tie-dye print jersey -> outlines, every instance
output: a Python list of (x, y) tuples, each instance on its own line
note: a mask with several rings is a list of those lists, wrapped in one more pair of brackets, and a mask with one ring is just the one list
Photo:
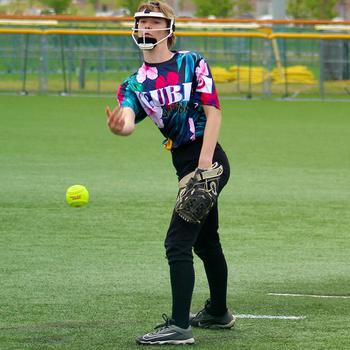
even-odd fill
[(174, 149), (203, 135), (206, 121), (203, 105), (208, 105), (220, 108), (218, 97), (209, 67), (204, 58), (195, 52), (177, 51), (169, 61), (157, 64), (143, 63), (139, 70), (124, 81), (119, 88), (117, 95), (121, 107), (129, 107), (134, 110), (137, 123), (144, 119), (147, 115), (152, 119), (166, 138), (172, 140)]

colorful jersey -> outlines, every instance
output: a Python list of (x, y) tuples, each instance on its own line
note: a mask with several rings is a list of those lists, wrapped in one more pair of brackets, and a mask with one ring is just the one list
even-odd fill
[(196, 53), (187, 51), (177, 51), (170, 60), (156, 64), (143, 63), (139, 70), (128, 78), (120, 85), (117, 95), (121, 107), (131, 107), (136, 115), (135, 122), (138, 123), (148, 115), (157, 126), (165, 137), (173, 142), (172, 147), (176, 148), (203, 135), (206, 121), (203, 105), (208, 105), (220, 108), (218, 97), (209, 67), (203, 57)]

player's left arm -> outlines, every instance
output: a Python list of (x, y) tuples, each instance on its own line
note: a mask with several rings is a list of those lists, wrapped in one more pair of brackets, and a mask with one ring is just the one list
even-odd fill
[(207, 119), (206, 125), (204, 131), (203, 142), (199, 159), (198, 168), (203, 169), (207, 169), (211, 167), (213, 162), (213, 158), (214, 152), (219, 136), (220, 129), (221, 125), (221, 119), (222, 119), (220, 110), (213, 106), (207, 105), (202, 105)]

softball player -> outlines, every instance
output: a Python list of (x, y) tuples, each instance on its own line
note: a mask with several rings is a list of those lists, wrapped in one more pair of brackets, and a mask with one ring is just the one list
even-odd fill
[[(198, 53), (186, 51), (171, 51), (175, 39), (175, 18), (173, 9), (163, 2), (142, 3), (135, 15), (135, 25), (133, 29), (133, 40), (143, 52), (144, 61), (141, 67), (120, 85), (117, 95), (119, 104), (112, 112), (107, 106), (106, 111), (109, 129), (117, 135), (131, 135), (136, 125), (149, 115), (166, 139), (165, 147), (171, 151), (172, 159), (179, 181), (196, 169), (211, 169), (214, 162), (221, 166), (223, 172), (219, 179), (217, 193), (221, 191), (229, 179), (230, 169), (228, 160), (218, 141), (221, 119), (220, 105), (212, 76), (206, 60)], [(227, 307), (226, 303), (227, 285), (227, 266), (218, 235), (218, 209), (216, 203), (208, 214), (199, 224), (187, 222), (174, 210), (165, 241), (166, 255), (169, 263), (172, 294), (172, 314), (170, 319), (164, 314), (164, 323), (156, 327), (155, 331), (135, 338), (138, 344), (189, 344), (194, 342), (191, 326), (207, 328), (232, 328), (236, 320)], [(189, 314), (195, 278), (194, 273), (192, 248), (203, 262), (208, 281), (210, 296), (202, 310), (195, 314)]]

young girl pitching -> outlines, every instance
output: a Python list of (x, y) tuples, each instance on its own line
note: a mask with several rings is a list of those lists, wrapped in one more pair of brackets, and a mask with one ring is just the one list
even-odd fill
[[(136, 125), (148, 116), (159, 129), (166, 139), (165, 146), (171, 151), (172, 159), (179, 182), (186, 185), (186, 180), (193, 178), (193, 172), (200, 173), (213, 168), (214, 163), (222, 169), (215, 192), (218, 195), (229, 179), (230, 171), (229, 163), (225, 153), (218, 142), (221, 119), (220, 105), (212, 76), (207, 62), (199, 53), (185, 51), (173, 51), (172, 47), (175, 41), (175, 18), (173, 9), (164, 2), (151, 2), (141, 4), (135, 14), (135, 24), (133, 30), (133, 39), (143, 53), (143, 63), (137, 72), (127, 78), (118, 89), (118, 106), (112, 110), (106, 108), (107, 120), (110, 130), (117, 135), (131, 135)], [(216, 201), (207, 215), (200, 222), (194, 223), (185, 220), (174, 209), (165, 240), (166, 255), (169, 263), (172, 295), (172, 314), (170, 318), (163, 314), (165, 322), (157, 327), (153, 332), (137, 337), (136, 342), (140, 344), (190, 344), (194, 342), (192, 327), (215, 328), (232, 328), (236, 320), (226, 306), (227, 290), (227, 265), (221, 246), (218, 231), (218, 209)], [(195, 281), (192, 249), (203, 262), (209, 286), (210, 296), (202, 310), (195, 314), (190, 314), (191, 300)]]

